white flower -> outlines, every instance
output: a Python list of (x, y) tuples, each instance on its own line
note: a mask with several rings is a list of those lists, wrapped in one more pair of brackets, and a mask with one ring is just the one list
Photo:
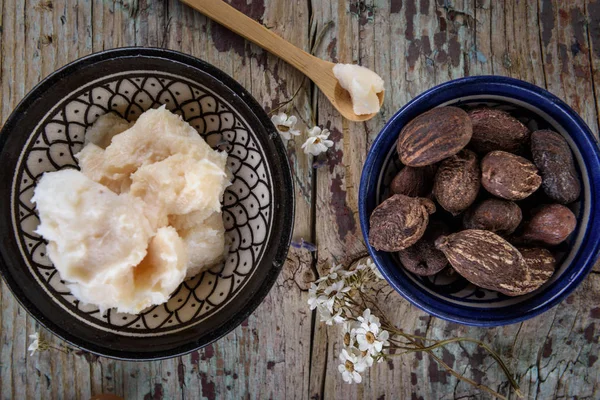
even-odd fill
[(349, 292), (351, 289), (350, 287), (346, 286), (344, 281), (337, 281), (331, 285), (326, 288), (324, 292), (325, 295), (332, 298), (342, 299), (343, 298), (345, 293)]
[(381, 273), (378, 268), (370, 258), (368, 258), (366, 262), (366, 266), (373, 272), (376, 277), (380, 279), (384, 279), (383, 275)]
[(320, 288), (312, 282), (310, 289), (309, 287), (309, 294), (308, 303), (310, 307), (310, 310), (314, 310), (316, 308), (321, 305), (325, 305), (328, 301), (329, 300), (328, 296), (322, 295), (317, 295), (317, 290)]
[(359, 383), (363, 380), (359, 372), (364, 372), (367, 367), (366, 360), (359, 355), (358, 351), (354, 348), (355, 349), (343, 349), (339, 357), (341, 363), (338, 367), (338, 371), (342, 374), (343, 380), (348, 383), (352, 383), (354, 382)]
[(371, 354), (370, 355), (368, 351), (362, 351), (360, 357), (359, 355), (359, 360), (362, 360), (365, 364), (366, 366), (370, 367), (373, 365), (374, 361), (374, 360)]
[(343, 272), (343, 266), (340, 264), (336, 265), (335, 265), (330, 269), (329, 274), (328, 274), (320, 278), (316, 281), (318, 283), (323, 282), (327, 280), (334, 280), (338, 279), (339, 276), (338, 271)]
[(325, 308), (319, 307), (320, 317), (320, 322), (324, 322), (328, 325), (339, 324), (343, 323), (346, 319), (342, 316), (341, 317), (342, 310), (340, 309), (334, 314), (331, 313), (329, 309)]
[(356, 264), (355, 270), (358, 271), (364, 270), (367, 269), (367, 265), (360, 263), (357, 266)]
[(381, 328), (378, 318), (376, 321), (372, 321), (373, 316), (369, 316), (369, 320), (364, 320), (356, 331), (356, 339), (359, 345), (359, 350), (364, 351), (371, 355), (375, 356), (381, 352), (384, 345), (388, 345), (389, 334), (387, 331), (379, 329)]
[(334, 273), (338, 273), (336, 272), (339, 271), (343, 269), (343, 265), (341, 264), (336, 264), (338, 265), (333, 265), (331, 269), (330, 270), (330, 274)]
[(32, 341), (28, 348), (28, 351), (31, 351), (30, 356), (33, 356), (35, 352), (39, 349), (39, 334), (37, 331), (35, 334), (29, 335), (29, 337)]
[(325, 298), (321, 304), (324, 309), (328, 310), (328, 314), (333, 313), (333, 308), (335, 301), (335, 297), (331, 297), (325, 296), (323, 297)]
[(362, 324), (363, 323), (374, 324), (380, 327), (380, 323), (379, 318), (371, 314), (371, 310), (368, 308), (363, 311), (363, 315), (358, 317), (358, 321)]
[(287, 140), (291, 139), (291, 135), (298, 136), (300, 133), (300, 131), (294, 128), (297, 122), (297, 118), (293, 115), (288, 117), (285, 113), (279, 113), (279, 114), (272, 116), (271, 120), (275, 126), (280, 135)]
[(330, 133), (328, 129), (322, 129), (316, 125), (308, 131), (309, 137), (302, 146), (306, 154), (311, 154), (315, 156), (327, 151), (331, 147), (333, 146), (334, 142), (328, 139)]
[(343, 342), (345, 347), (350, 347), (354, 345), (355, 340), (356, 336), (355, 329), (358, 327), (356, 322), (354, 321), (346, 321), (343, 325), (342, 332)]
[(347, 270), (342, 272), (342, 276), (346, 278), (348, 278), (352, 276), (356, 275), (357, 271), (358, 270), (355, 269), (351, 270)]

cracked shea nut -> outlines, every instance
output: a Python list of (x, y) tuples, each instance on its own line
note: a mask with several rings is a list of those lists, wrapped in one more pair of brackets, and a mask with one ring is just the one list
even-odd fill
[(532, 284), (532, 275), (523, 256), (517, 249), (504, 239), (493, 232), (482, 230), (466, 230), (438, 238), (435, 243), (437, 248), (444, 253), (452, 266), (458, 273), (472, 283), (483, 288), (497, 291), (510, 296), (522, 295), (536, 289)]
[(433, 180), (435, 173), (436, 167), (432, 165), (431, 166), (419, 167), (412, 167), (406, 166), (395, 176), (390, 185), (391, 191), (395, 194), (402, 194), (411, 197), (424, 197), (430, 194), (433, 184)]
[(492, 194), (498, 197), (509, 200), (521, 200), (529, 196), (540, 187), (542, 180), (535, 165), (527, 159), (513, 154), (502, 151), (492, 151), (485, 156), (481, 162), (482, 178), (481, 182), (484, 188)]
[(534, 162), (539, 169), (542, 176), (542, 187), (547, 196), (556, 202), (563, 204), (571, 203), (578, 199), (580, 195), (581, 189), (580, 183), (570, 148), (566, 140), (559, 134), (550, 130), (540, 130), (534, 132), (531, 136), (531, 150)]
[(369, 243), (377, 250), (392, 252), (400, 251), (414, 244), (423, 236), (429, 221), (429, 214), (435, 213), (435, 205), (431, 200), (423, 198), (415, 198), (402, 195), (394, 195), (379, 205), (371, 214), (370, 221)]
[(548, 245), (556, 245), (564, 241), (575, 229), (577, 221), (575, 216), (571, 210), (565, 206), (557, 204), (543, 206), (533, 214), (531, 218), (524, 226), (522, 234), (517, 239), (518, 242), (531, 243), (540, 243)]
[(515, 118), (505, 111), (497, 109), (483, 108), (479, 108), (467, 112), (471, 119), (473, 127), (473, 133), (469, 148), (482, 155), (494, 150), (500, 150), (513, 153), (522, 149), (530, 136), (530, 132), (528, 128)]
[(463, 226), (467, 229), (477, 229), (488, 230), (503, 236), (512, 234), (520, 224), (522, 219), (522, 212), (519, 205), (511, 201), (491, 198), (483, 201), (475, 205), (466, 212), (463, 219)]
[(450, 232), (448, 227), (442, 221), (430, 221), (423, 237), (415, 244), (405, 249), (398, 252), (398, 256), (403, 267), (416, 275), (425, 276), (429, 276), (434, 275), (442, 270), (448, 265), (448, 261), (443, 252), (435, 248), (435, 240), (442, 235), (446, 235)]
[(435, 177), (433, 192), (436, 199), (443, 209), (455, 215), (457, 215), (468, 208), (475, 200), (479, 192), (481, 184), (481, 173), (479, 163), (475, 154), (469, 150), (461, 150), (459, 153), (444, 160), (440, 165)]
[(418, 167), (430, 165), (456, 154), (468, 144), (472, 135), (472, 123), (465, 111), (456, 107), (447, 106), (432, 109), (418, 116), (412, 120), (401, 130), (397, 145), (397, 150), (402, 163), (409, 166)]

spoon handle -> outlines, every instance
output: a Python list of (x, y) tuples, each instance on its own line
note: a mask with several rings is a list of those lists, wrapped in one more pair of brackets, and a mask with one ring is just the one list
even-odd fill
[(326, 62), (313, 56), (285, 40), (260, 24), (234, 8), (222, 0), (181, 0), (182, 2), (195, 9), (232, 31), (261, 47), (282, 59), (312, 79), (318, 74), (316, 66)]

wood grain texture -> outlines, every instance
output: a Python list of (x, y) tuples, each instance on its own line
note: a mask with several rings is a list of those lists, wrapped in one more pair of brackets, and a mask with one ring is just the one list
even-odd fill
[[(320, 325), (306, 305), (308, 282), (335, 262), (342, 262), (365, 249), (357, 215), (359, 177), (369, 146), (385, 122), (407, 101), (434, 85), (466, 75), (495, 74), (516, 77), (547, 88), (575, 108), (598, 136), (600, 81), (600, 1), (514, 0), (228, 0), (233, 6), (307, 52), (312, 32), (332, 20), (333, 24), (315, 54), (330, 62), (358, 62), (377, 71), (386, 81), (386, 98), (381, 114), (368, 122), (354, 124), (342, 119), (322, 94), (316, 95), (316, 122), (330, 129), (336, 143), (323, 167), (315, 169), (300, 148), (304, 135), (286, 144), (296, 186), (296, 223), (294, 235), (318, 243), (318, 254), (295, 249), (271, 293), (250, 318), (223, 339), (195, 353), (159, 362), (121, 362), (78, 352), (68, 355), (56, 351), (27, 355), (28, 335), (38, 331), (56, 347), (63, 343), (39, 325), (21, 308), (3, 282), (0, 289), (0, 399), (86, 399), (101, 392), (114, 393), (129, 399), (263, 398), (284, 399), (379, 399), (383, 398), (424, 399), (487, 398), (443, 372), (428, 356), (408, 355), (376, 366), (366, 374), (363, 386), (345, 385), (337, 371), (340, 342), (338, 329)], [(167, 47), (197, 56), (224, 70), (245, 86), (268, 111), (302, 87), (292, 112), (310, 125), (312, 86), (293, 68), (174, 0), (0, 0), (1, 19), (0, 42), (0, 110), (3, 123), (23, 96), (40, 80), (66, 63), (94, 51), (132, 45)], [(441, 339), (453, 336), (470, 336), (491, 343), (509, 362), (527, 398), (598, 398), (600, 394), (600, 343), (600, 266), (566, 301), (546, 313), (523, 323), (492, 329), (465, 327), (430, 317), (393, 292), (380, 300), (383, 308), (404, 330)], [(475, 380), (505, 393), (507, 389), (497, 366), (473, 347), (455, 345), (438, 353), (446, 362)]]

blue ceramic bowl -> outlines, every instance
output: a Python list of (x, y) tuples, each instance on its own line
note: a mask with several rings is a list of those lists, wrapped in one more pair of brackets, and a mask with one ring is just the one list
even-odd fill
[[(600, 220), (600, 151), (596, 140), (585, 123), (573, 110), (557, 97), (534, 85), (511, 78), (491, 76), (479, 76), (459, 79), (434, 87), (414, 99), (397, 112), (386, 125), (375, 140), (370, 150), (362, 173), (359, 198), (359, 213), (362, 230), (372, 258), (392, 287), (413, 304), (433, 315), (450, 321), (477, 326), (495, 326), (519, 322), (539, 314), (558, 304), (582, 282), (597, 260), (600, 243), (600, 231), (596, 227)], [(504, 109), (526, 124), (531, 129), (551, 129), (563, 135), (571, 146), (581, 178), (583, 191), (579, 201), (570, 206), (578, 217), (578, 225), (575, 231), (559, 251), (559, 264), (553, 277), (539, 289), (525, 296), (511, 297), (476, 287), (448, 269), (432, 277), (422, 277), (414, 275), (403, 268), (395, 254), (377, 251), (368, 244), (370, 213), (387, 197), (391, 180), (401, 167), (396, 150), (396, 143), (400, 130), (412, 119), (430, 109), (445, 105), (468, 107), (482, 105)]]

